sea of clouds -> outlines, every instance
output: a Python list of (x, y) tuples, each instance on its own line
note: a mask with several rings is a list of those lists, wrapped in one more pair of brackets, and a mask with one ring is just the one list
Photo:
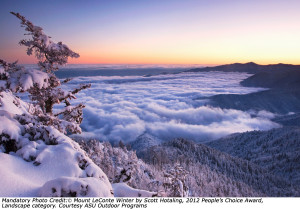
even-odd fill
[(71, 89), (83, 83), (91, 83), (92, 87), (77, 94), (77, 98), (74, 102), (74, 104), (81, 102), (85, 104), (84, 115), (84, 119), (81, 126), (83, 130), (83, 136), (102, 140), (131, 142), (143, 133), (147, 133), (164, 140), (181, 137), (194, 140), (199, 142), (203, 141), (212, 140), (232, 133), (249, 131), (254, 130), (266, 130), (279, 126), (270, 120), (274, 114), (263, 111), (259, 112), (247, 112), (231, 109), (224, 109), (207, 106), (208, 97), (217, 94), (245, 94), (261, 90), (263, 89), (242, 87), (239, 82), (251, 75), (242, 73), (206, 72), (204, 73), (193, 73), (165, 74), (150, 76), (83, 76), (75, 77), (72, 81), (68, 83), (67, 88)]

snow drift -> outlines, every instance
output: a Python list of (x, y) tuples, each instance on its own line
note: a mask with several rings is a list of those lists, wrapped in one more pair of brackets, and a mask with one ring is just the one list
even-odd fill
[(0, 171), (0, 184), (4, 189), (0, 189), (0, 196), (51, 196), (55, 197), (64, 196), (96, 196), (109, 197), (113, 196), (112, 187), (107, 177), (100, 168), (93, 163), (77, 143), (51, 126), (45, 126), (36, 121), (28, 112), (31, 106), (13, 95), (10, 91), (0, 92), (0, 162), (2, 167)]

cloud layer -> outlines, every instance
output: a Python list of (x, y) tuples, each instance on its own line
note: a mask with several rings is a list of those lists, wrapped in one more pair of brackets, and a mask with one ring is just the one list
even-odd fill
[(236, 110), (215, 108), (207, 106), (203, 106), (207, 101), (207, 97), (212, 95), (229, 93), (234, 94), (244, 94), (260, 90), (262, 90), (257, 88), (248, 88), (240, 86), (239, 82), (249, 76), (248, 74), (234, 73), (210, 72), (208, 73), (191, 73), (159, 75), (149, 77), (135, 76), (78, 77), (68, 84), (68, 89), (81, 83), (92, 83), (92, 88), (82, 92), (77, 95), (76, 103), (81, 102), (86, 104), (82, 126), (85, 136), (94, 137), (103, 140), (117, 141), (122, 140), (128, 142), (133, 140), (140, 135), (146, 132), (164, 140), (181, 137), (198, 141), (203, 141), (215, 139), (233, 133), (254, 130), (266, 130), (278, 126), (269, 120), (272, 118), (272, 113), (262, 112), (254, 114)]

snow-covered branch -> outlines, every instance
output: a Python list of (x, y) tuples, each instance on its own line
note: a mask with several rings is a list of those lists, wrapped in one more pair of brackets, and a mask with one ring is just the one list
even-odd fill
[(61, 42), (55, 43), (52, 41), (50, 36), (46, 35), (41, 27), (35, 25), (24, 17), (18, 13), (10, 12), (14, 15), (21, 20), (21, 26), (25, 27), (25, 31), (30, 32), (24, 35), (31, 35), (33, 39), (23, 39), (18, 43), (27, 47), (27, 54), (32, 55), (34, 51), (36, 57), (39, 61), (39, 65), (42, 70), (48, 73), (52, 73), (57, 70), (59, 65), (65, 65), (68, 61), (68, 57), (77, 58), (79, 57), (79, 54), (74, 52), (66, 45)]

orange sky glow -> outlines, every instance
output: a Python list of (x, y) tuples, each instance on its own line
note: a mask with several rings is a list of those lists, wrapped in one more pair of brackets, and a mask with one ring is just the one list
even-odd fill
[[(0, 44), (0, 58), (10, 61), (19, 60), (20, 63), (29, 64), (36, 63), (36, 59), (26, 55), (25, 48), (18, 45), (18, 41), (24, 37), (24, 32), (16, 18), (9, 14), (9, 11), (18, 11), (37, 25), (42, 26), (47, 34), (57, 40), (67, 44), (71, 49), (80, 54), (80, 58), (68, 60), (72, 64), (191, 64), (214, 65), (241, 62), (255, 62), (261, 64), (272, 64), (279, 63), (300, 64), (300, 14), (298, 10), (300, 6), (300, 1), (293, 0), (281, 1), (277, 0), (245, 1), (230, 0), (226, 1), (217, 0), (207, 1), (197, 0), (178, 1), (160, 1), (154, 0), (150, 2), (130, 0), (123, 4), (115, 4), (110, 1), (92, 1), (88, 4), (84, 4), (80, 1), (76, 1), (71, 5), (65, 5), (70, 9), (59, 11), (63, 6), (64, 2), (56, 1), (46, 6), (33, 5), (29, 6), (23, 5), (21, 0), (19, 4), (14, 4), (9, 1), (1, 8), (1, 27), (7, 29), (0, 32), (1, 37)], [(57, 10), (55, 15), (49, 11)]]

